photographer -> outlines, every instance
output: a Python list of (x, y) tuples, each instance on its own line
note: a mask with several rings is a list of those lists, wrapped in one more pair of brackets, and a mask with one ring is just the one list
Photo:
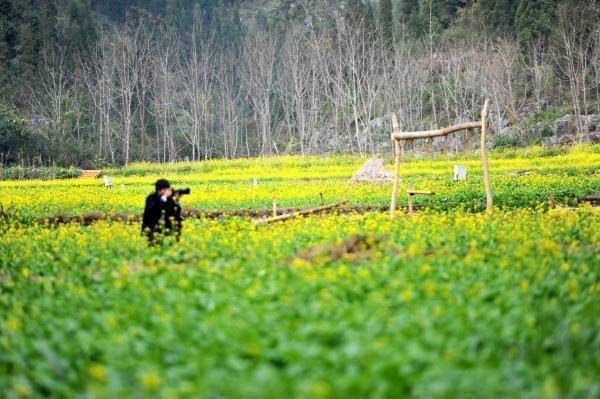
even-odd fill
[(142, 232), (147, 238), (150, 245), (161, 244), (163, 237), (168, 236), (175, 235), (177, 241), (179, 241), (182, 225), (181, 209), (179, 202), (181, 194), (189, 192), (189, 190), (173, 190), (167, 180), (161, 179), (155, 182), (155, 192), (149, 195), (146, 199), (146, 203), (143, 217), (142, 228)]

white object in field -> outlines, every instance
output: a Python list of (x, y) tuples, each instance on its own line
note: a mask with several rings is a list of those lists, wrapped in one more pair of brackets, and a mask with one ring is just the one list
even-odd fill
[(382, 183), (392, 181), (394, 176), (391, 170), (386, 167), (384, 159), (378, 156), (375, 156), (364, 163), (360, 168), (353, 176), (350, 180), (351, 183), (373, 182)]
[(257, 177), (254, 177), (253, 180), (253, 184), (256, 188), (258, 181)]
[(113, 185), (112, 178), (109, 176), (108, 175), (104, 175), (103, 177), (104, 179), (104, 183), (106, 187), (112, 187)]
[(454, 181), (462, 180), (466, 180), (467, 173), (467, 169), (466, 165), (454, 165)]
[(125, 184), (121, 184), (120, 187), (121, 191), (124, 191), (125, 187)]

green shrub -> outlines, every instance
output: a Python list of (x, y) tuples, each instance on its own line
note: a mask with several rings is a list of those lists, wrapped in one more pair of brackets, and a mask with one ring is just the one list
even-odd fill
[(495, 136), (493, 143), (493, 148), (496, 149), (509, 148), (520, 147), (525, 144), (522, 139), (516, 132), (511, 132), (504, 135), (499, 135)]
[(44, 180), (63, 179), (76, 178), (82, 175), (82, 170), (74, 167), (65, 168), (61, 167), (31, 167), (16, 165), (18, 166), (11, 166), (3, 168), (0, 168), (0, 180), (28, 180), (35, 179)]

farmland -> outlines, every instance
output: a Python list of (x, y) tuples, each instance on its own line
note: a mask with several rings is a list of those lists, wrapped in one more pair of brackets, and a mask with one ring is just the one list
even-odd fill
[[(369, 184), (349, 185), (347, 181), (366, 158), (345, 156), (329, 157), (301, 157), (297, 156), (225, 161), (219, 160), (196, 163), (152, 164), (133, 164), (126, 168), (106, 171), (113, 178), (114, 188), (106, 189), (102, 180), (0, 181), (0, 203), (13, 212), (26, 217), (46, 217), (60, 214), (75, 215), (96, 211), (113, 212), (139, 212), (143, 207), (143, 199), (152, 189), (153, 182), (160, 177), (169, 178), (174, 185), (192, 187), (192, 194), (185, 198), (184, 205), (197, 209), (247, 208), (270, 207), (272, 198), (276, 196), (281, 206), (303, 206), (320, 203), (320, 192), (329, 203), (346, 197), (354, 204), (389, 204), (391, 186)], [(598, 145), (574, 147), (557, 151), (535, 148), (492, 153), (491, 167), (496, 205), (503, 207), (529, 207), (548, 200), (549, 191), (554, 191), (557, 198), (566, 200), (600, 191), (600, 150)], [(440, 156), (430, 159), (405, 159), (401, 167), (401, 174), (404, 180), (400, 192), (400, 203), (406, 203), (405, 188), (409, 186), (437, 191), (438, 195), (421, 200), (442, 209), (463, 206), (478, 208), (477, 203), (486, 198), (482, 186), (481, 167), (477, 154), (469, 154), (456, 159)], [(467, 164), (470, 179), (458, 183), (452, 182), (452, 164)], [(257, 187), (253, 185), (253, 177), (257, 177)]]
[[(386, 213), (346, 214), (310, 217), (262, 226), (240, 217), (186, 219), (182, 242), (149, 248), (142, 238), (137, 223), (102, 221), (86, 226), (75, 223), (51, 226), (31, 219), (99, 211), (139, 213), (155, 178), (164, 176), (193, 192), (183, 203), (194, 209), (268, 208), (274, 195), (281, 206), (319, 205), (321, 192), (328, 203), (347, 197), (351, 204), (389, 204), (390, 184), (349, 185), (347, 180), (365, 159), (345, 156), (322, 158), (289, 157), (161, 165), (139, 164), (108, 171), (116, 185), (106, 189), (99, 180), (0, 181), (0, 201), (11, 216), (0, 223), (0, 392), (7, 397), (262, 397), (387, 397), (596, 397), (600, 392), (599, 330), (600, 294), (600, 214), (587, 204), (575, 210), (549, 209), (548, 195), (552, 191), (560, 205), (574, 205), (576, 198), (600, 191), (600, 147), (580, 146), (554, 152), (538, 148), (491, 153), (492, 183), (497, 209), (491, 216), (481, 212), (484, 195), (477, 155), (405, 160), (402, 165), (403, 186), (434, 190), (437, 195), (416, 200), (429, 206), (415, 215), (390, 219)], [(452, 182), (452, 164), (467, 164), (469, 179)]]

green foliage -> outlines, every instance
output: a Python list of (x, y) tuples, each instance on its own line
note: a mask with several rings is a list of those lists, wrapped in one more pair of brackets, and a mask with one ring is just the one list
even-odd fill
[(401, 0), (399, 10), (399, 15), (401, 22), (416, 32), (419, 23), (418, 18), (420, 14), (420, 5), (418, 0)]
[[(347, 215), (300, 219), (282, 224), (260, 227), (239, 218), (187, 220), (181, 243), (150, 249), (140, 236), (138, 223), (98, 223), (91, 226), (65, 225), (58, 228), (37, 224), (0, 223), (0, 229), (9, 231), (0, 242), (0, 390), (8, 396), (134, 398), (148, 397), (289, 398), (411, 397), (446, 398), (594, 397), (598, 372), (599, 278), (597, 266), (598, 212), (583, 211), (547, 213), (541, 210), (512, 210), (483, 216), (462, 211), (422, 213), (419, 217), (390, 219), (386, 214)], [(366, 237), (365, 244), (336, 255), (336, 243), (355, 235)], [(312, 248), (319, 256), (307, 259), (298, 255)]]
[(391, 0), (381, 0), (379, 6), (379, 31), (382, 36), (385, 43), (390, 47), (393, 43), (394, 33), (393, 28), (392, 5)]
[(512, 0), (481, 0), (476, 3), (486, 22), (492, 26), (495, 30), (501, 33), (506, 33), (511, 32), (514, 26), (515, 15), (519, 2)]
[(0, 169), (0, 180), (29, 180), (33, 179), (42, 180), (67, 179), (77, 178), (81, 176), (82, 170), (72, 167), (68, 168), (58, 167), (29, 167), (16, 165), (18, 166), (11, 166)]
[(92, 17), (92, 12), (89, 0), (69, 0), (64, 29), (64, 41), (63, 45), (72, 51), (74, 50), (78, 52), (87, 50), (91, 44), (95, 43), (97, 38), (96, 22)]
[(12, 104), (0, 103), (0, 153), (2, 157), (2, 162), (9, 163), (16, 160), (20, 152), (26, 150), (31, 144), (31, 133), (27, 125), (27, 121), (25, 117), (18, 114), (16, 109)]
[(554, 108), (550, 107), (546, 107), (534, 111), (534, 113), (529, 117), (527, 122), (530, 124), (534, 124), (538, 122), (541, 122), (545, 124), (551, 124), (557, 119), (563, 116), (569, 112), (565, 109)]
[(525, 144), (520, 135), (514, 130), (513, 130), (503, 135), (497, 135), (494, 137), (493, 146), (494, 149), (512, 148), (516, 147), (520, 147)]
[(402, 0), (399, 5), (398, 12), (399, 18), (401, 23), (408, 34), (416, 38), (420, 38), (426, 36), (430, 33), (438, 35), (445, 29), (449, 28), (454, 21), (458, 12), (464, 5), (462, 1), (458, 0), (442, 0), (438, 1), (430, 0)]
[(555, 10), (553, 5), (544, 0), (522, 0), (517, 8), (515, 18), (515, 26), (517, 33), (517, 38), (521, 43), (525, 43), (547, 38), (551, 32)]
[(286, 146), (286, 152), (287, 154), (291, 154), (295, 153), (300, 146), (300, 142), (296, 138), (292, 136)]

